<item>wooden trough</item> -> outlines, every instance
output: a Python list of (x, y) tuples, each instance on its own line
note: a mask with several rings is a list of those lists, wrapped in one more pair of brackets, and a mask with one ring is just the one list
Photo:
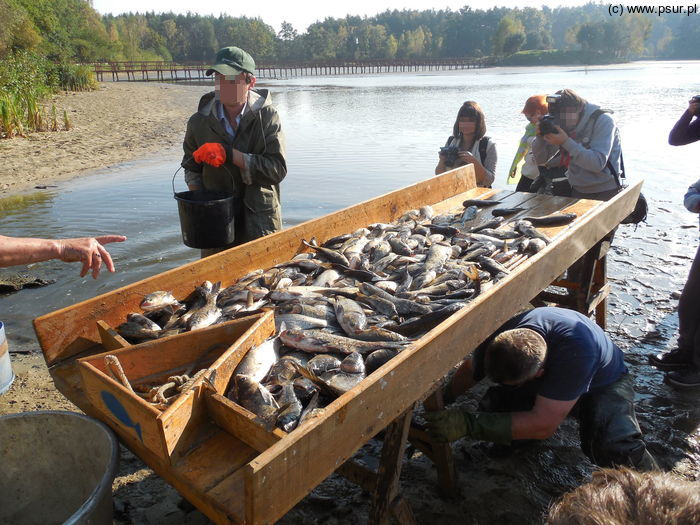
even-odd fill
[[(634, 208), (642, 183), (626, 189), (609, 202), (603, 202), (522, 194), (476, 187), (472, 166), (466, 166), (294, 227), (43, 316), (33, 323), (56, 387), (83, 410), (111, 425), (128, 447), (216, 523), (274, 523), (336, 469), (353, 480), (352, 469), (345, 463), (360, 447), (420, 401), (450, 369), (621, 222)], [(504, 197), (504, 206), (520, 206), (526, 209), (520, 215), (545, 215), (559, 210), (578, 213), (578, 218), (567, 226), (541, 229), (555, 240), (539, 253), (519, 265), (507, 276), (325, 408), (324, 413), (289, 433), (263, 430), (248, 413), (224, 397), (218, 384), (215, 391), (200, 386), (185, 395), (187, 401), (159, 415), (161, 426), (152, 427), (159, 439), (146, 444), (129, 425), (119, 424), (101, 405), (94, 392), (105, 387), (120, 389), (100, 371), (100, 354), (116, 348), (133, 367), (128, 373), (135, 377), (182, 365), (189, 357), (172, 355), (185, 346), (177, 341), (208, 339), (198, 345), (201, 350), (211, 341), (224, 342), (216, 327), (170, 338), (172, 365), (146, 365), (148, 350), (167, 341), (148, 343), (123, 350), (108, 335), (130, 312), (137, 311), (141, 297), (155, 290), (171, 290), (176, 298), (183, 298), (204, 280), (220, 281), (225, 287), (250, 271), (287, 261), (303, 248), (301, 241), (315, 236), (320, 241), (377, 222), (391, 222), (407, 211), (429, 204), (439, 213), (459, 207), (465, 198)], [(262, 340), (269, 332), (269, 315), (229, 328), (235, 338), (212, 366), (230, 368), (241, 357), (252, 340)], [(376, 498), (396, 489), (372, 481)], [(166, 432), (168, 422), (178, 426)], [(384, 510), (391, 502), (383, 501)]]

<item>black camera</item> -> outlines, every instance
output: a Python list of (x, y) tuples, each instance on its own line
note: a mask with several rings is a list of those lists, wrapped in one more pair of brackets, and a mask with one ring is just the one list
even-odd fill
[(455, 165), (459, 151), (459, 147), (456, 143), (451, 145), (440, 148), (440, 154), (445, 156), (445, 160), (444, 162), (446, 167), (452, 167)]
[(547, 114), (540, 118), (539, 123), (539, 133), (541, 136), (552, 133), (556, 134), (559, 131), (554, 127), (558, 124), (556, 119), (552, 114)]
[(561, 98), (561, 94), (555, 94), (553, 95), (547, 95), (546, 97), (546, 101), (548, 105), (556, 105), (560, 102)]
[(696, 95), (691, 98), (691, 102), (696, 103), (700, 103), (700, 95)]

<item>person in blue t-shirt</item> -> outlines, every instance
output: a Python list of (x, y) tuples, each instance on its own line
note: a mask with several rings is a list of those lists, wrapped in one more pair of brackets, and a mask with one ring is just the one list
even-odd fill
[(464, 437), (508, 444), (515, 440), (547, 439), (570, 413), (579, 419), (582, 451), (596, 464), (603, 467), (622, 465), (648, 470), (657, 468), (655, 461), (647, 450), (635, 415), (633, 382), (624, 363), (623, 354), (601, 328), (585, 316), (572, 310), (552, 307), (531, 309), (512, 318), (476, 349), (472, 357), (464, 362), (445, 389), (445, 399), (448, 403), (486, 377), (500, 385), (489, 389), (480, 403), (481, 412), (474, 413), (457, 408), (425, 413), (429, 432), (435, 441), (451, 441)]

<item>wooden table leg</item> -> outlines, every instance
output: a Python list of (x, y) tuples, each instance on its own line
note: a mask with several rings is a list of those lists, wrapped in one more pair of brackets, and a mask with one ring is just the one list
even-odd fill
[(376, 490), (372, 496), (372, 500), (368, 522), (372, 524), (381, 525), (388, 523), (391, 516), (395, 515), (410, 519), (412, 515), (410, 509), (406, 510), (407, 504), (398, 501), (399, 481), (403, 458), (413, 411), (413, 406), (388, 426), (385, 432), (381, 458), (377, 476)]
[[(453, 497), (459, 495), (459, 489), (452, 451), (450, 443), (439, 443), (431, 442), (432, 454), (431, 458), (436, 466), (438, 478), (438, 483), (441, 494), (449, 497)], [(426, 399), (423, 404), (426, 411), (438, 411), (444, 408), (442, 389), (438, 389)]]
[[(594, 276), (594, 285), (596, 289), (603, 290), (607, 282), (607, 257), (604, 256), (597, 261)], [(607, 297), (605, 297), (595, 306), (595, 319), (597, 324), (605, 331), (607, 324)]]

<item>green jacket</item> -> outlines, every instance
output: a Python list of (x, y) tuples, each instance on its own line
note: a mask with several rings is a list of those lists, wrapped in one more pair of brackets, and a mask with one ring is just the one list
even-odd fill
[[(236, 245), (241, 244), (280, 230), (282, 226), (279, 183), (284, 179), (287, 171), (284, 140), (279, 115), (272, 105), (268, 90), (262, 89), (249, 92), (248, 105), (243, 113), (234, 140), (227, 134), (217, 116), (214, 91), (201, 97), (198, 111), (189, 119), (183, 145), (184, 155), (182, 162), (187, 184), (199, 184), (206, 190), (233, 191), (234, 196)], [(244, 173), (228, 159), (221, 167), (215, 168), (207, 164), (197, 164), (192, 157), (194, 151), (207, 142), (216, 142), (224, 144), (245, 153), (247, 169)]]

